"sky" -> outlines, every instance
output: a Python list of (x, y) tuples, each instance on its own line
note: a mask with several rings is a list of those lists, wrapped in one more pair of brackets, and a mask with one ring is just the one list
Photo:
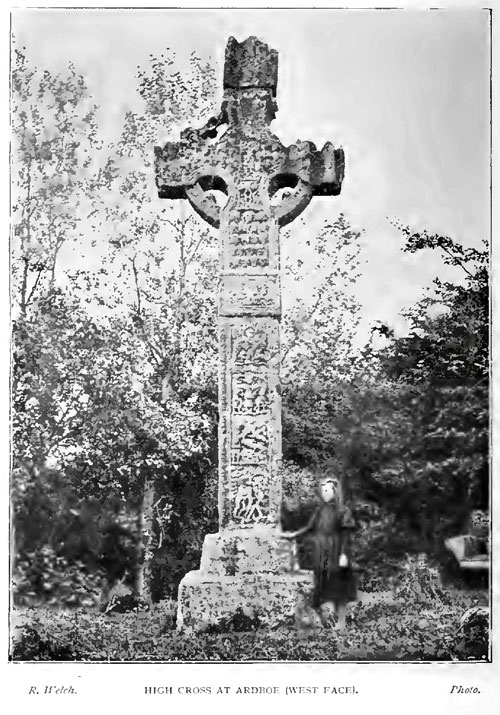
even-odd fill
[(395, 220), (419, 230), (443, 233), (468, 246), (478, 246), (490, 233), (489, 13), (482, 9), (440, 10), (139, 10), (18, 10), (12, 16), (13, 33), (36, 65), (62, 71), (70, 60), (85, 77), (100, 109), (103, 125), (110, 138), (119, 127), (126, 108), (137, 109), (136, 68), (147, 64), (149, 54), (158, 55), (170, 48), (181, 72), (192, 51), (216, 64), (221, 86), (224, 48), (230, 34), (241, 40), (253, 34), (279, 51), (278, 114), (271, 127), (285, 145), (306, 138), (320, 147), (328, 140), (345, 148), (346, 176), (340, 197), (315, 198), (302, 215), (305, 227), (292, 228), (293, 251), (304, 255), (306, 241), (323, 222), (343, 212), (355, 228), (362, 230), (362, 275), (356, 289), (361, 304), (364, 330), (377, 321), (389, 322), (401, 335), (408, 327), (397, 313), (417, 301), (436, 274), (453, 281), (460, 278), (455, 269), (444, 269), (436, 252), (402, 253), (402, 237), (390, 223)]

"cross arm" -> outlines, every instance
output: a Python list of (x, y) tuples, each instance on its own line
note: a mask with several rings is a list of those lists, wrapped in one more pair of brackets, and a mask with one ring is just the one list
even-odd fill
[(156, 184), (160, 198), (175, 199), (188, 199), (197, 213), (212, 226), (219, 227), (220, 221), (220, 209), (213, 195), (205, 192), (215, 189), (226, 192), (226, 187), (222, 179), (218, 178), (218, 168), (217, 155), (210, 140), (216, 133), (219, 120), (213, 117), (202, 129), (187, 129), (182, 132), (179, 142), (167, 142), (163, 148), (155, 146), (155, 162)]
[(290, 189), (283, 197), (280, 203), (274, 207), (274, 214), (281, 226), (288, 224), (300, 214), (307, 207), (313, 196), (323, 196), (336, 195), (340, 194), (344, 173), (344, 152), (342, 148), (335, 149), (332, 143), (327, 142), (320, 152), (312, 142), (304, 141), (292, 145), (283, 149), (279, 172), (271, 179), (270, 194), (274, 193), (277, 189), (286, 187)]

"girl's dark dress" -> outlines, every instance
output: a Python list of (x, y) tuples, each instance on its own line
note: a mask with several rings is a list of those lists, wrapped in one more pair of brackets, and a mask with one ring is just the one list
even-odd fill
[[(354, 526), (354, 522), (351, 511), (346, 507), (331, 502), (322, 504), (312, 517), (306, 529), (312, 536), (313, 559), (315, 579), (315, 588), (313, 600), (313, 604), (316, 608), (320, 603), (330, 601), (337, 605), (356, 600), (356, 579), (351, 567), (350, 548), (350, 533)], [(339, 562), (340, 554), (346, 554), (349, 564), (345, 567), (340, 567)]]

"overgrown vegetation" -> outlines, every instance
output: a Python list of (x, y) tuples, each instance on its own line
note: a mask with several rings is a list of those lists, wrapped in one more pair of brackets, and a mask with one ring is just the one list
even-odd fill
[(405, 599), (353, 607), (350, 611), (345, 632), (338, 632), (333, 628), (325, 628), (318, 631), (293, 627), (273, 630), (256, 628), (243, 630), (212, 629), (212, 632), (189, 634), (175, 631), (175, 602), (161, 602), (150, 611), (105, 615), (91, 614), (86, 611), (64, 612), (37, 608), (31, 609), (18, 618), (15, 628), (12, 655), (13, 660), (180, 661), (275, 660), (305, 661), (312, 660), (484, 660), (488, 658), (488, 641), (483, 627), (480, 637), (470, 638), (459, 630), (457, 624), (463, 611), (484, 595), (458, 594), (449, 602), (423, 608), (421, 603)]
[[(424, 626), (410, 603), (393, 607), (389, 614), (364, 611), (343, 640), (333, 633), (208, 634), (198, 640), (173, 633), (175, 605), (165, 611), (164, 598), (175, 598), (180, 577), (197, 566), (204, 534), (217, 529), (217, 440), (216, 235), (153, 196), (153, 145), (167, 139), (184, 114), (201, 124), (213, 110), (214, 70), (194, 55), (182, 84), (173, 57), (152, 58), (136, 77), (144, 111), (125, 114), (121, 134), (105, 145), (99, 134), (99, 112), (82, 77), (72, 65), (62, 75), (31, 67), (26, 51), (14, 48), (12, 73), (13, 159), (12, 285), (13, 307), (12, 392), (12, 496), (15, 557), (13, 577), (14, 603), (21, 608), (34, 606), (16, 632), (14, 659), (247, 659), (261, 652), (262, 659), (455, 658), (447, 643), (467, 594), (448, 607), (439, 626), (431, 614)], [(295, 530), (312, 513), (317, 476), (329, 468), (340, 474), (357, 519), (356, 556), (367, 589), (382, 590), (400, 568), (406, 554), (426, 552), (431, 564), (441, 564), (444, 539), (461, 531), (472, 508), (488, 509), (489, 286), (487, 251), (463, 247), (450, 238), (399, 226), (403, 252), (431, 251), (457, 270), (456, 284), (436, 279), (432, 291), (408, 312), (409, 335), (396, 337), (390, 325), (375, 325), (373, 331), (386, 337), (385, 348), (353, 347), (360, 311), (352, 289), (359, 277), (360, 232), (342, 215), (325, 225), (307, 248), (319, 276), (307, 301), (296, 298), (294, 288), (308, 280), (308, 265), (283, 251), (283, 287), (290, 297), (282, 325), (283, 450), (284, 526)], [(95, 616), (99, 604), (105, 607), (117, 583), (131, 594), (130, 604), (164, 604), (142, 613)], [(367, 641), (370, 617), (380, 624), (380, 642)], [(307, 566), (307, 544), (300, 557)]]

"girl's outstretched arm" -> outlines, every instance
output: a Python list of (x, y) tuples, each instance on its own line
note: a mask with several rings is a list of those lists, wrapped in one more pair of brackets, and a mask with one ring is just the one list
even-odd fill
[(294, 539), (298, 537), (303, 535), (308, 532), (313, 528), (318, 511), (317, 508), (306, 525), (298, 530), (290, 532), (283, 532), (278, 526), (278, 535), (286, 539)]

